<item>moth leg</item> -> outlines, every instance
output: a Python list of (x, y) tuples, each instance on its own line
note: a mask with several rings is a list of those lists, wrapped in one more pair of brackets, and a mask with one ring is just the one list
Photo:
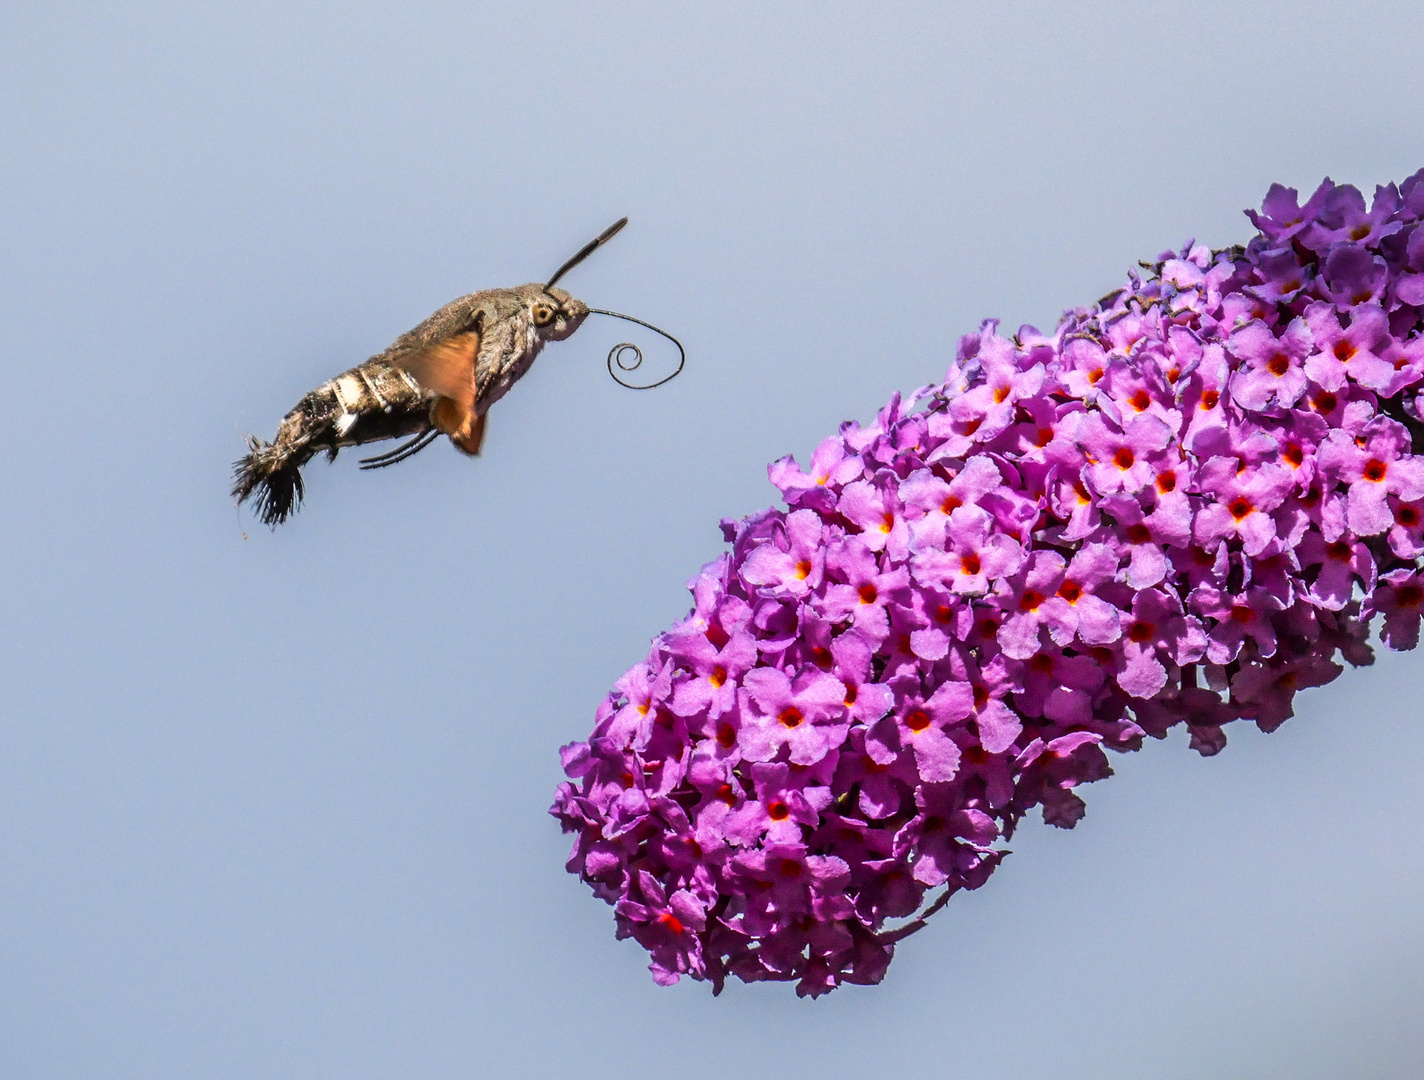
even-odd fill
[(385, 453), (365, 458), (359, 459), (361, 466), (377, 464), (401, 455), (405, 451), (432, 434), (429, 428), (418, 433), (411, 439), (397, 447)]
[(393, 450), (384, 454), (360, 460), (360, 470), (365, 471), (380, 468), (402, 461), (418, 453), (433, 442), (441, 433), (436, 430), (427, 430)]

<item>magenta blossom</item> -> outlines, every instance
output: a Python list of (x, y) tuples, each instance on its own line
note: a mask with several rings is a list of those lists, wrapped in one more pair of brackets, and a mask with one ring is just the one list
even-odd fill
[(1193, 748), (1209, 757), (1225, 748), (1229, 724), (1245, 719), (1270, 732), (1292, 715), (1295, 694), (1372, 659), (1367, 637), (1377, 616), (1389, 648), (1413, 648), (1424, 616), (1424, 392), (1424, 171), (1366, 201), (1356, 189), (1327, 181), (1302, 205), (1295, 191), (1274, 185), (1251, 220), (1260, 232), (1245, 246), (1216, 252), (1188, 243), (1094, 307), (1069, 311), (1051, 334), (1027, 326), (1008, 336), (991, 320), (963, 338), (945, 380), (820, 444), (805, 471), (787, 457), (769, 469), (788, 506), (722, 524), (731, 548), (692, 580), (693, 611), (659, 638), (596, 710), (592, 735), (562, 751), (565, 774), (552, 811), (575, 840), (568, 867), (614, 908), (618, 934), (647, 948), (655, 980), (791, 980), (803, 996), (883, 979), (896, 944), (959, 891), (981, 887), (1007, 853), (1003, 844), (1035, 806), (1049, 824), (1071, 828), (1087, 809), (1077, 789), (1112, 773), (1108, 758), (1183, 724)]

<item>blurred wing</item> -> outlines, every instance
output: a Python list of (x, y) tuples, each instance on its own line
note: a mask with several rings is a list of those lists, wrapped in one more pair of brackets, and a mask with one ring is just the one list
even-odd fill
[(421, 387), (460, 403), (467, 412), (473, 410), (475, 395), (475, 362), (479, 347), (478, 331), (470, 330), (452, 336), (432, 345), (392, 358), (395, 364), (410, 374)]

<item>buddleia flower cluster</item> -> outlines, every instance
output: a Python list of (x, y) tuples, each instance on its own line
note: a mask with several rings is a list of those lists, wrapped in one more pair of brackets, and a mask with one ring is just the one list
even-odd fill
[(1068, 311), (1050, 335), (1027, 326), (1005, 336), (992, 320), (963, 338), (944, 382), (891, 401), (867, 427), (850, 421), (816, 449), (806, 469), (787, 457), (768, 469), (786, 504), (722, 526), (731, 548), (691, 580), (692, 612), (660, 637), (599, 705), (590, 739), (563, 748), (565, 774), (552, 811), (575, 840), (568, 866), (615, 908), (618, 934), (647, 948), (655, 980), (790, 980), (803, 996), (882, 979), (896, 943), (959, 890), (981, 887), (1006, 853), (1003, 845), (1030, 809), (1069, 829), (1085, 812), (1077, 787), (1111, 774), (1106, 751), (1130, 751), (1182, 724), (1199, 754), (1220, 752), (1228, 723), (1247, 719), (1269, 733), (1291, 716), (1294, 695), (1373, 659), (1367, 641), (1376, 615), (1388, 647), (1413, 648), (1424, 608), (1424, 422), (1424, 169), (1401, 185), (1378, 188), (1370, 209), (1357, 189), (1326, 182), (1301, 206), (1296, 191), (1273, 185), (1252, 221), (1259, 233), (1245, 246), (1215, 252), (1189, 242), (1092, 307)]

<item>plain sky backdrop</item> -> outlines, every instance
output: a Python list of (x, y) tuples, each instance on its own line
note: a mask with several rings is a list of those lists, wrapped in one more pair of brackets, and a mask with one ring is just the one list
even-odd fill
[[(374, 3), (4, 2), (0, 7), (0, 611), (0, 1079), (61, 1080), (858, 1077), (1416, 1079), (1424, 1053), (1424, 747), (1419, 724), (1424, 656), (1393, 655), (1298, 699), (1298, 716), (1270, 738), (1239, 726), (1221, 757), (1200, 760), (1179, 736), (1118, 759), (1074, 833), (1026, 823), (1000, 873), (903, 944), (884, 984), (800, 1002), (788, 985), (654, 987), (639, 946), (614, 940), (612, 912), (562, 869), (569, 843), (549, 816), (561, 744), (586, 736), (606, 689), (689, 604), (683, 582), (723, 548), (716, 522), (771, 503), (766, 461), (809, 451), (845, 417), (870, 418), (889, 395), (941, 377), (959, 336), (989, 316), (1042, 326), (1111, 290), (1134, 263), (1193, 237), (1219, 247), (1250, 236), (1243, 214), (1277, 180), (1309, 191), (1326, 175), (1366, 190), (1424, 167), (1424, 6), (1404, 3)], [(383, 473), (312, 463), (305, 510), (273, 534), (233, 511), (226, 486), (245, 431), (268, 436), (303, 392), (370, 355), (454, 295), (544, 278), (584, 241), (623, 213), (631, 226), (564, 282), (577, 297), (665, 325), (687, 344), (688, 371), (665, 389), (636, 395), (613, 384), (602, 363), (624, 324), (594, 321), (546, 353), (491, 417), (483, 458), (467, 461), (444, 444)]]

